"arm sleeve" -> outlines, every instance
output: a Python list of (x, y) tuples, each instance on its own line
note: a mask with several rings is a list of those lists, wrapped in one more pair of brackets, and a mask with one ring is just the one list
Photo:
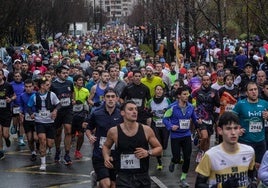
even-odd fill
[(263, 157), (260, 167), (258, 171), (258, 178), (266, 185), (268, 185), (268, 151), (266, 151), (265, 155)]

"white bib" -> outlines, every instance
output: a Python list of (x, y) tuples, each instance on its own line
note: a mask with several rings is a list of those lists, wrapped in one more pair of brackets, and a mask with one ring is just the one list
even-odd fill
[(70, 99), (71, 98), (63, 98), (60, 100), (61, 106), (65, 107), (70, 105), (71, 104)]
[(180, 128), (180, 129), (184, 129), (183, 130), (191, 128), (190, 127), (190, 119), (181, 119), (179, 120)]
[(249, 124), (249, 132), (257, 133), (255, 132), (261, 132), (262, 128), (262, 122), (254, 122), (250, 121)]
[(162, 121), (162, 119), (156, 119), (155, 122), (156, 127), (165, 127), (165, 126)]
[(268, 121), (266, 119), (264, 122), (264, 126), (267, 127), (268, 127)]
[(212, 120), (202, 120), (203, 123), (210, 125), (212, 125)]
[[(99, 148), (102, 148), (104, 144), (105, 140), (106, 142), (106, 137), (100, 137), (99, 146)], [(115, 150), (115, 144), (113, 144), (111, 148), (111, 150)]]
[(225, 108), (225, 111), (232, 111), (235, 105), (229, 104), (227, 104)]
[(50, 114), (51, 115), (50, 111), (46, 110), (41, 111), (39, 112), (39, 116), (43, 118), (50, 118)]
[(83, 104), (77, 104), (73, 105), (73, 111), (76, 112), (81, 112), (83, 110), (84, 106)]
[(13, 114), (19, 114), (20, 112), (20, 107), (19, 106), (17, 107), (13, 107)]
[(25, 113), (25, 120), (28, 121), (34, 121), (34, 119), (32, 119), (30, 115), (28, 114), (30, 113)]
[(142, 99), (134, 98), (130, 99), (135, 102), (137, 106), (137, 107), (141, 107), (142, 105)]
[(7, 106), (6, 100), (4, 99), (0, 99), (0, 108), (6, 108)]
[(121, 154), (120, 159), (120, 169), (139, 169), (140, 167), (140, 159), (139, 159), (134, 155), (136, 154)]

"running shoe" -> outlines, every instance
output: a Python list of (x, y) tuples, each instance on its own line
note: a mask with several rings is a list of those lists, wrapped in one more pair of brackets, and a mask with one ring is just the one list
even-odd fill
[(157, 170), (161, 171), (163, 169), (163, 165), (162, 164), (158, 164), (157, 166)]
[(23, 139), (23, 137), (19, 137), (19, 146), (25, 146), (26, 145)]
[(81, 159), (83, 156), (80, 151), (76, 150), (75, 153), (75, 158), (77, 159)]
[(184, 179), (180, 180), (180, 187), (184, 188), (188, 188), (190, 185), (185, 181), (187, 180)]
[(196, 157), (196, 161), (198, 164), (201, 160), (204, 154), (205, 153), (201, 150), (199, 150), (199, 152), (198, 152)]
[(97, 176), (95, 172), (96, 171), (91, 171), (90, 174), (91, 182), (91, 186), (92, 188), (96, 186), (97, 184)]
[(181, 153), (180, 158), (179, 164), (183, 164), (184, 162), (183, 155)]
[(6, 146), (9, 147), (11, 146), (11, 142), (9, 138), (5, 138)]
[(46, 169), (46, 164), (41, 164), (40, 168), (38, 168), (42, 171), (45, 171)]
[(3, 151), (0, 151), (0, 160), (3, 160), (5, 157), (5, 155)]
[(60, 151), (56, 151), (54, 159), (55, 162), (59, 162), (60, 161), (60, 157), (61, 151), (59, 150)]
[(33, 162), (37, 160), (37, 155), (36, 154), (32, 154), (30, 160), (33, 161)]
[(70, 156), (67, 154), (65, 154), (64, 157), (64, 164), (67, 165), (71, 165), (72, 163)]
[(171, 161), (169, 165), (169, 170), (170, 172), (174, 172), (175, 165), (176, 164)]

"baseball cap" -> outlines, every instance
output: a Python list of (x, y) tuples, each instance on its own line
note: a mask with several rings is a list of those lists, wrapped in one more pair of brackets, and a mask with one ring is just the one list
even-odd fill
[(13, 64), (16, 64), (17, 62), (21, 63), (21, 60), (19, 59), (15, 59)]
[(253, 67), (251, 63), (246, 63), (244, 67), (244, 68), (249, 67), (247, 66)]

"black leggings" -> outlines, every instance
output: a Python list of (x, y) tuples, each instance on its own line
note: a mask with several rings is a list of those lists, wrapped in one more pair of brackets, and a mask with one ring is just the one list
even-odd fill
[(176, 164), (179, 163), (180, 159), (181, 150), (182, 148), (184, 163), (183, 161), (182, 170), (183, 173), (187, 173), (189, 169), (190, 164), (190, 160), (192, 151), (192, 145), (191, 136), (187, 136), (189, 137), (177, 138), (171, 138), (171, 143), (172, 157), (171, 161)]

